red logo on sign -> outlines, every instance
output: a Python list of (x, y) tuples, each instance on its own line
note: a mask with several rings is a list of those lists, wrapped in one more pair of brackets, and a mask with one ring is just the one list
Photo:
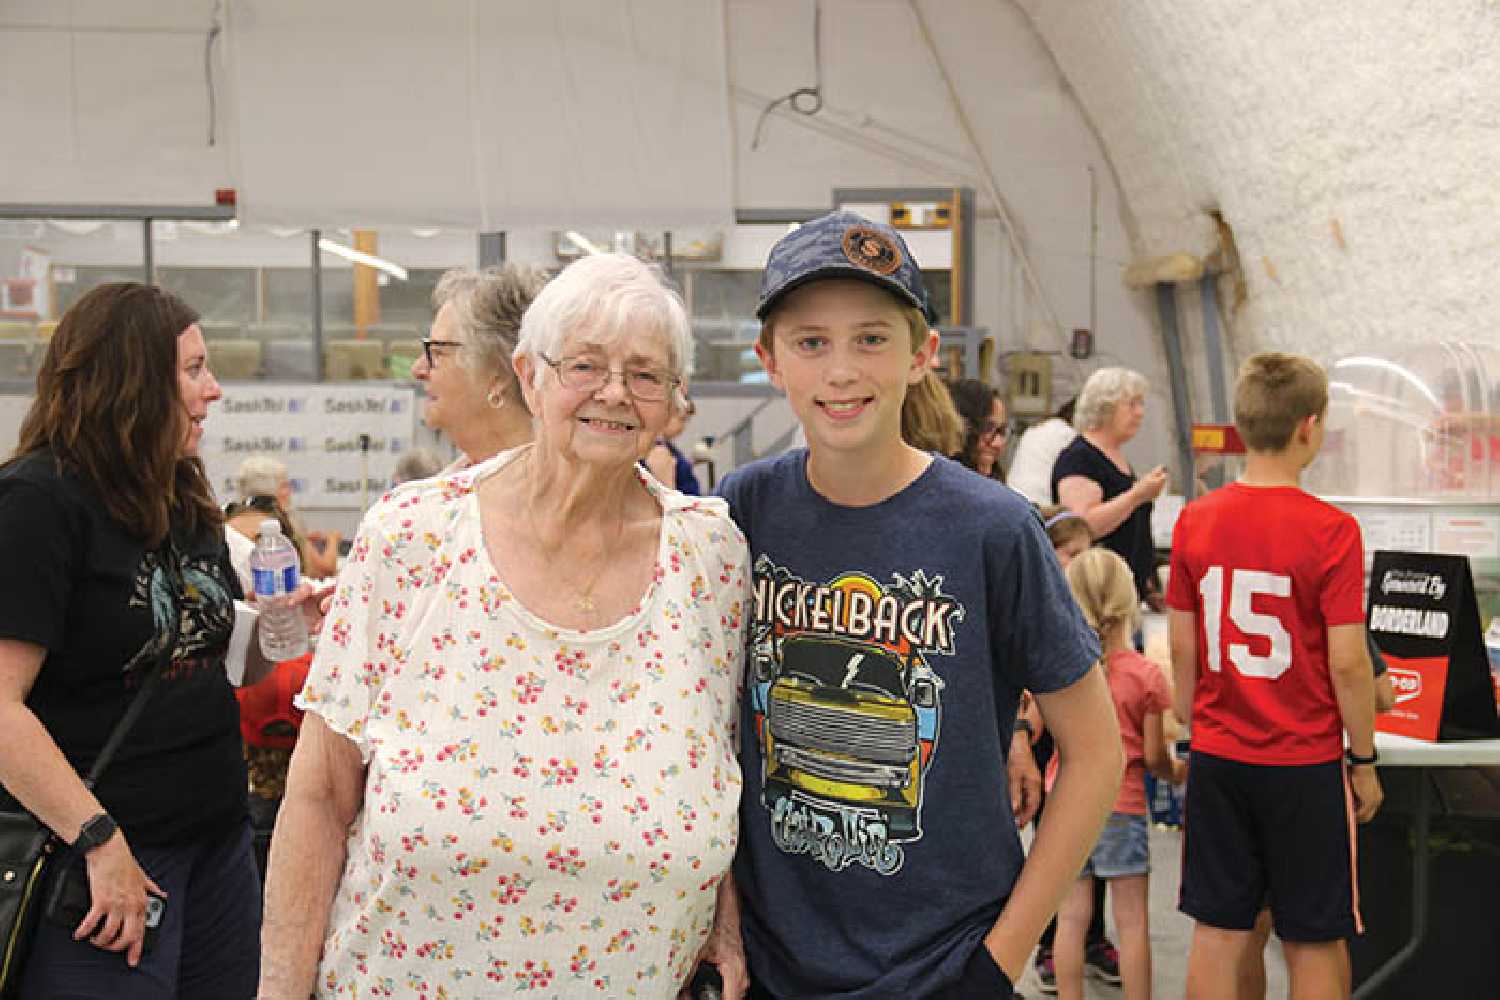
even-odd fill
[(1376, 730), (1430, 741), (1438, 739), (1450, 660), (1446, 657), (1400, 657), (1386, 654), (1388, 669), (1397, 702), (1391, 710), (1376, 717)]
[(1416, 671), (1394, 668), (1388, 670), (1391, 677), (1396, 703), (1400, 704), (1411, 700), (1420, 697), (1422, 690), (1422, 675)]

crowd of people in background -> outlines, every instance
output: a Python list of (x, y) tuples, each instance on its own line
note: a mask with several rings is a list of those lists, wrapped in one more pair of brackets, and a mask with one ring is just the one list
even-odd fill
[[(1362, 627), (1358, 528), (1296, 487), (1320, 444), (1327, 378), (1306, 359), (1252, 358), (1235, 401), (1252, 460), (1247, 480), (1187, 508), (1164, 595), (1149, 524), (1167, 470), (1135, 471), (1123, 451), (1142, 429), (1148, 385), (1139, 372), (1105, 367), (1014, 445), (1003, 393), (979, 379), (940, 381), (930, 299), (900, 233), (849, 213), (833, 213), (792, 231), (773, 248), (762, 279), (756, 352), (799, 423), (807, 445), (735, 471), (707, 498), (678, 440), (694, 410), (687, 390), (694, 346), (683, 302), (659, 270), (623, 254), (589, 255), (554, 276), (516, 265), (444, 275), (413, 377), (423, 384), (424, 420), (459, 456), (409, 452), (342, 557), (340, 535), (306, 530), (284, 464), (248, 458), (221, 509), (196, 454), (218, 389), (195, 312), (170, 294), (139, 284), (101, 286), (68, 310), (49, 346), (16, 452), (0, 470), (0, 537), (19, 555), (0, 610), (0, 786), (56, 835), (63, 860), (48, 878), (82, 886), (80, 908), (41, 923), (27, 949), (21, 995), (179, 998), (534, 994), (670, 997), (710, 966), (723, 996), (1007, 997), (1032, 955), (1045, 990), (1078, 1000), (1086, 970), (1141, 1000), (1152, 995), (1146, 774), (1189, 787), (1183, 909), (1197, 922), (1189, 986), (1210, 997), (1249, 963), (1268, 907), (1298, 986), (1349, 992), (1343, 938), (1354, 932), (1341, 761), (1347, 732), (1354, 807), (1365, 820), (1381, 803), (1370, 755), (1375, 692)], [(249, 553), (266, 518), (295, 544), (310, 582), (295, 595), (316, 637), (314, 653), (277, 665), (234, 637), (250, 587)], [(1251, 565), (1298, 581), (1279, 611), (1294, 648), (1223, 659), (1211, 588)], [(1336, 551), (1278, 549), (1262, 567), (1211, 513), (1230, 503), (1341, 540)], [(1293, 859), (1301, 844), (1237, 822), (1236, 814), (1298, 807), (1318, 814), (1313, 861)], [(1142, 656), (1141, 605), (1171, 609), (1169, 662)], [(84, 782), (115, 722), (138, 697), (147, 707), (103, 776)], [(1300, 706), (1240, 682), (1240, 674), (1288, 679)], [(1191, 722), (1191, 766), (1170, 750)], [(247, 657), (238, 692), (228, 682), (231, 654)], [(1105, 884), (1120, 947), (1104, 935)], [(1266, 768), (1297, 778), (1285, 795)]]

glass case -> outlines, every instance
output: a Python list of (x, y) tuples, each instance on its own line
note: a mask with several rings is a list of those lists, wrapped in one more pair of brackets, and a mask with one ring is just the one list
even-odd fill
[(1500, 617), (1500, 346), (1441, 341), (1390, 352), (1373, 349), (1326, 361), (1331, 386), (1324, 447), (1303, 478), (1305, 487), (1353, 514), (1360, 521), (1366, 554), (1383, 549), (1468, 555), (1477, 591), (1482, 625)]
[(1330, 397), (1323, 452), (1307, 472), (1307, 488), (1324, 496), (1448, 500), (1500, 500), (1500, 347), (1471, 343), (1445, 342), (1415, 346), (1400, 352), (1367, 351), (1332, 360), (1328, 365)]

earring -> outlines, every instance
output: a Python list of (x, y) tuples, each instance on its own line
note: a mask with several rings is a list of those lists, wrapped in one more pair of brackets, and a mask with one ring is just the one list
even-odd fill
[(485, 399), (488, 405), (492, 408), (497, 410), (503, 407), (505, 400), (505, 395), (502, 389), (492, 388), (486, 394)]

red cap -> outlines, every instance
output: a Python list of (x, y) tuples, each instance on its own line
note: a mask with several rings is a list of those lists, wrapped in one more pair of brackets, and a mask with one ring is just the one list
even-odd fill
[(248, 745), (267, 748), (290, 749), (294, 746), (304, 713), (292, 703), (305, 682), (311, 661), (310, 653), (294, 659), (278, 663), (271, 674), (253, 686), (238, 689), (236, 693), (240, 704), (240, 722), (242, 737)]

